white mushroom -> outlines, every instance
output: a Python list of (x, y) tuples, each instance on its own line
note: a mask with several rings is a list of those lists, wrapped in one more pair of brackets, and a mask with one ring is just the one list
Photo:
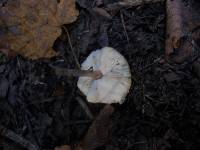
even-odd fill
[(84, 76), (80, 76), (77, 84), (80, 91), (86, 95), (88, 102), (97, 103), (105, 103), (109, 104), (114, 103), (123, 103), (127, 94), (129, 91), (131, 84), (131, 75), (129, 66), (126, 60), (119, 52), (114, 49), (110, 47), (106, 47), (99, 50), (93, 51), (88, 57), (82, 64), (81, 66), (81, 70), (90, 70), (92, 69), (98, 73), (101, 73), (100, 77), (95, 79), (95, 78)]

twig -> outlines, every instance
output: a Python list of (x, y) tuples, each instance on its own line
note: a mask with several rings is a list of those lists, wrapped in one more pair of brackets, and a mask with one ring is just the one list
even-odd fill
[(125, 24), (123, 15), (121, 11), (120, 10), (120, 15), (122, 24), (124, 29), (125, 35), (128, 43), (129, 45), (129, 39), (128, 35)]
[(151, 63), (143, 67), (141, 70), (144, 70), (148, 68), (157, 63), (163, 59), (164, 59), (162, 56), (156, 59)]
[[(71, 124), (70, 113), (71, 115), (70, 106), (71, 98), (69, 98), (67, 102), (66, 113), (66, 121), (68, 124), (66, 129), (67, 131), (67, 133), (69, 133), (67, 137), (67, 141), (71, 141), (70, 132), (71, 134), (71, 129), (70, 122)], [(74, 92), (74, 87), (73, 90)]]
[(90, 119), (93, 120), (94, 118), (94, 117), (91, 111), (86, 103), (79, 97), (76, 98), (81, 107), (82, 107)]
[(125, 1), (120, 3), (125, 4), (131, 6), (135, 6), (142, 5), (150, 3), (163, 2), (165, 1), (163, 0), (123, 0)]
[(164, 2), (166, 0), (126, 0), (124, 1), (117, 2), (110, 4), (109, 3), (106, 7), (110, 10), (117, 9), (119, 9), (119, 7), (130, 7), (142, 5), (152, 3), (160, 2)]
[(79, 70), (81, 68), (77, 57), (75, 53), (74, 49), (72, 45), (71, 40), (68, 29), (64, 26), (63, 25), (63, 29), (64, 29), (66, 33), (68, 38), (68, 42), (73, 56), (75, 60), (76, 64)]
[(35, 145), (33, 144), (29, 141), (25, 139), (11, 130), (6, 128), (7, 127), (5, 127), (1, 125), (0, 126), (0, 134), (5, 137), (15, 142), (25, 148), (29, 150), (39, 150), (39, 148)]

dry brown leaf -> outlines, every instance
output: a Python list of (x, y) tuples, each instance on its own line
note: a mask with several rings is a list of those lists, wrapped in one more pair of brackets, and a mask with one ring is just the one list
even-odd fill
[(68, 145), (63, 145), (61, 146), (57, 147), (53, 150), (71, 150), (70, 146)]
[(78, 12), (75, 8), (75, 0), (11, 0), (13, 1), (8, 1), (6, 5), (0, 7), (0, 48), (5, 49), (9, 49), (14, 51), (24, 56), (32, 59), (43, 58), (48, 58), (58, 55), (52, 48), (53, 44), (57, 37), (61, 35), (61, 30), (60, 26), (64, 24), (69, 24), (76, 20), (77, 16), (78, 16)]
[[(89, 128), (88, 131), (85, 136), (81, 141), (79, 144), (75, 145), (74, 150), (93, 150), (101, 146), (108, 144), (110, 139), (110, 131), (112, 126), (112, 122), (111, 117), (114, 111), (114, 107), (112, 105), (108, 104), (106, 105), (105, 105), (103, 109), (102, 109), (97, 117)], [(53, 150), (71, 150), (71, 147), (67, 145), (63, 145), (59, 147), (57, 147)]]
[(81, 142), (79, 146), (76, 150), (93, 150), (100, 146), (105, 145), (109, 142), (110, 136), (110, 132), (112, 124), (112, 122), (111, 117), (114, 111), (114, 107), (111, 105), (107, 104), (100, 112), (96, 119), (95, 120), (89, 128), (89, 129), (83, 140)]

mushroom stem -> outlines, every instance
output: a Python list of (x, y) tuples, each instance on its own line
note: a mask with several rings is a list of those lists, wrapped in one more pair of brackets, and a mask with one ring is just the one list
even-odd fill
[(80, 76), (90, 77), (94, 79), (95, 80), (100, 79), (103, 75), (100, 70), (92, 71), (94, 70), (83, 70), (69, 69), (57, 68), (53, 68), (56, 70), (54, 70), (56, 74), (56, 75), (69, 76), (79, 77)]

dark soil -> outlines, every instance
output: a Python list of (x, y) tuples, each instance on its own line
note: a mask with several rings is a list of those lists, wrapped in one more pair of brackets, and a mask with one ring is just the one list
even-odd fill
[[(165, 3), (158, 3), (135, 7), (117, 8), (109, 8), (108, 6), (117, 0), (105, 0), (98, 7), (104, 8), (108, 13), (112, 14), (112, 18), (96, 14), (90, 9), (98, 4), (88, 0), (77, 0), (77, 6), (80, 11), (80, 15), (77, 21), (69, 26), (65, 26), (69, 29), (70, 39), (77, 58), (81, 62), (88, 56), (90, 52), (105, 46), (110, 46), (116, 48), (128, 61), (131, 69), (133, 84), (124, 104), (120, 105), (114, 105), (115, 109), (112, 118), (112, 138), (107, 146), (97, 149), (116, 150), (200, 150), (200, 80), (193, 70), (192, 67), (193, 60), (179, 64), (170, 64), (163, 61), (165, 34)], [(19, 56), (13, 59), (8, 59), (1, 63), (0, 68), (0, 125), (3, 125), (43, 149), (52, 149), (57, 145), (78, 143), (85, 134), (92, 121), (78, 102), (78, 99), (86, 100), (76, 86), (77, 78), (69, 77), (56, 76), (48, 65), (52, 63), (67, 68), (77, 68), (76, 63), (71, 51), (66, 32), (63, 28), (63, 34), (55, 43), (54, 48), (61, 53), (63, 57), (46, 60), (31, 61)], [(6, 138), (0, 137), (0, 149), (5, 150), (21, 150), (22, 148)], [(95, 116), (103, 106), (96, 104), (88, 104)]]

